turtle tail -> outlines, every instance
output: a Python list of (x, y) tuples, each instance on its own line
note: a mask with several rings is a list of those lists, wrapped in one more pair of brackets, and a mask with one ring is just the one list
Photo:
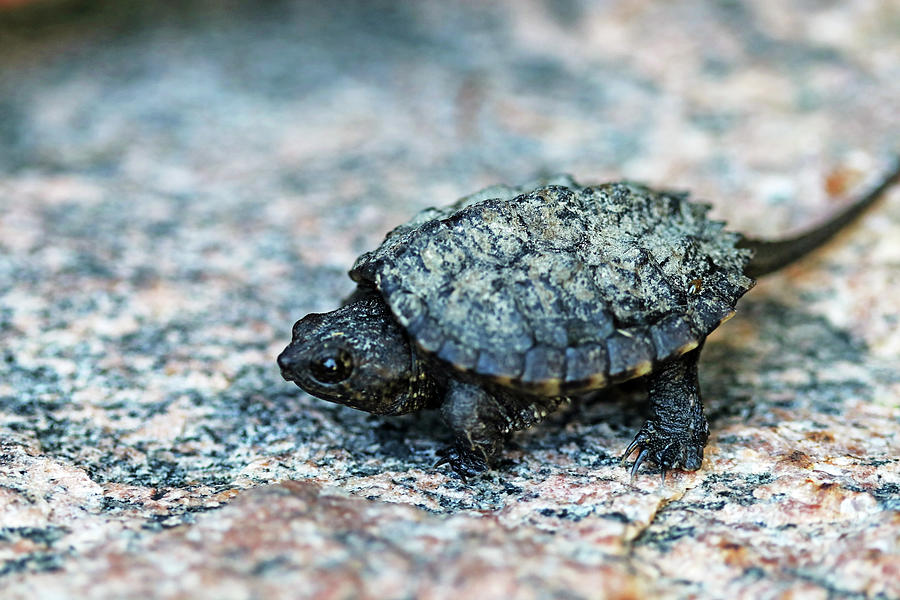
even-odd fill
[(888, 189), (900, 180), (900, 157), (896, 157), (894, 165), (878, 184), (842, 211), (824, 223), (796, 236), (781, 240), (761, 240), (743, 237), (738, 244), (739, 247), (753, 250), (755, 254), (745, 268), (745, 274), (750, 277), (757, 278), (780, 269), (797, 260), (826, 242), (842, 229), (854, 221)]

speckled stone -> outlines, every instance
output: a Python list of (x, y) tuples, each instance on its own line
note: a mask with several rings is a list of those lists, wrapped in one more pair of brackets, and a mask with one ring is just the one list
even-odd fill
[(353, 287), (345, 271), (392, 228), (426, 206), (444, 204), (496, 182), (521, 183), (549, 173), (570, 172), (582, 183), (629, 178), (662, 188), (691, 190), (736, 230), (771, 236), (822, 219), (880, 171), (900, 138), (900, 7), (890, 2), (583, 2), (578, 1), (262, 3), (203, 0), (164, 4), (128, 1), (50, 3), (0, 14), (0, 581), (3, 598), (456, 598), (472, 594), (500, 598), (899, 598), (900, 594), (900, 195), (897, 191), (822, 252), (762, 281), (706, 344), (700, 372), (712, 433), (701, 471), (670, 474), (663, 485), (651, 468), (631, 482), (617, 458), (642, 422), (643, 392), (639, 382), (579, 403), (514, 438), (499, 469), (468, 483), (432, 466), (445, 443), (436, 414), (380, 419), (312, 399), (281, 379), (273, 358), (288, 341), (292, 322), (308, 312), (332, 309)]

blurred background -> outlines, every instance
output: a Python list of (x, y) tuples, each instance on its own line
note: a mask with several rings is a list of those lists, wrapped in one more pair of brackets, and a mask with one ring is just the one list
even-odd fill
[[(444, 204), (495, 182), (519, 183), (543, 174), (569, 172), (582, 182), (629, 179), (693, 192), (736, 230), (770, 236), (822, 219), (884, 169), (900, 138), (900, 4), (890, 0), (603, 0), (410, 1), (0, 0), (0, 484), (0, 572), (18, 598), (44, 592), (153, 596), (159, 573), (180, 556), (198, 556), (206, 593), (250, 590), (263, 579), (288, 596), (292, 586), (278, 582), (302, 572), (289, 547), (273, 572), (251, 532), (226, 542), (191, 547), (195, 521), (215, 531), (220, 507), (284, 479), (337, 487), (350, 498), (334, 511), (431, 524), (432, 513), (462, 515), (457, 522), (433, 521), (434, 531), (482, 531), (468, 510), (491, 516), (539, 547), (448, 534), (446, 547), (384, 567), (367, 542), (330, 538), (336, 553), (316, 552), (303, 560), (326, 573), (420, 575), (435, 585), (443, 571), (460, 574), (453, 591), (483, 562), (514, 594), (518, 587), (593, 597), (612, 580), (624, 590), (758, 597), (791, 592), (900, 595), (882, 567), (897, 557), (898, 410), (900, 255), (898, 202), (884, 202), (851, 238), (752, 291), (737, 318), (708, 343), (703, 375), (714, 433), (703, 472), (673, 477), (670, 487), (630, 486), (615, 458), (642, 421), (632, 395), (566, 414), (512, 444), (509, 465), (471, 487), (430, 468), (444, 439), (434, 416), (384, 421), (311, 399), (281, 380), (273, 358), (288, 341), (292, 321), (311, 311), (331, 310), (353, 288), (345, 273), (355, 258), (422, 207)], [(293, 519), (313, 518), (294, 544), (330, 534), (334, 521), (311, 501)], [(568, 565), (572, 578), (531, 568), (529, 555)], [(259, 508), (252, 496), (227, 508), (239, 523)], [(364, 497), (411, 505), (423, 512), (401, 517)], [(351, 577), (333, 583), (352, 597), (366, 586)], [(169, 579), (172, 589), (194, 585), (179, 575)], [(270, 533), (290, 530), (274, 513)], [(841, 555), (866, 557), (844, 569)], [(685, 535), (693, 527), (720, 537)], [(384, 540), (417, 539), (415, 531)]]
[(895, 148), (898, 114), (896, 98), (898, 7), (895, 2), (742, 2), (735, 0), (691, 2), (540, 0), (482, 3), (351, 1), (336, 2), (36, 2), (5, 13), (2, 31), (2, 167), (5, 173), (62, 172), (132, 184), (167, 194), (196, 190), (233, 197), (257, 193), (260, 206), (289, 197), (326, 198), (332, 207), (367, 195), (373, 202), (387, 197), (416, 205), (444, 199), (498, 180), (519, 181), (541, 171), (567, 171), (584, 178), (624, 177), (701, 191), (730, 211), (728, 198), (756, 198), (773, 204), (786, 199), (799, 211), (820, 200), (829, 168), (862, 165)]

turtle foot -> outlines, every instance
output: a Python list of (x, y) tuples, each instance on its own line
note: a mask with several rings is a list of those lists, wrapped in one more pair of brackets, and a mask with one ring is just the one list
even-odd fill
[(479, 473), (486, 471), (489, 467), (484, 458), (467, 449), (452, 445), (441, 450), (437, 453), (440, 458), (434, 465), (435, 468), (446, 464), (450, 466), (451, 470), (459, 476), (463, 483), (467, 483), (469, 477), (473, 477)]
[(708, 429), (704, 423), (699, 436), (689, 431), (665, 429), (652, 421), (648, 421), (642, 427), (627, 448), (621, 458), (622, 464), (637, 450), (638, 454), (631, 468), (632, 480), (644, 462), (648, 460), (661, 467), (663, 479), (667, 471), (674, 469), (681, 469), (689, 471), (698, 470), (702, 464), (703, 452), (708, 434)]

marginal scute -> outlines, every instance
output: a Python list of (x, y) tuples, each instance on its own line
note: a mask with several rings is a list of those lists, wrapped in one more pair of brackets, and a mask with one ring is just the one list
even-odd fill
[(566, 371), (565, 382), (568, 388), (574, 389), (589, 385), (596, 387), (602, 387), (605, 375), (608, 371), (608, 355), (606, 347), (599, 343), (587, 343), (574, 347), (566, 348)]
[(524, 368), (524, 355), (508, 352), (484, 350), (480, 352), (476, 364), (475, 371), (480, 374), (490, 377), (497, 378), (502, 378), (508, 380), (514, 380), (519, 378)]
[(425, 323), (421, 328), (415, 339), (419, 346), (428, 353), (434, 353), (439, 350), (446, 338), (442, 330), (438, 325), (437, 321), (433, 319), (426, 319)]
[(720, 319), (719, 324), (720, 325), (728, 321), (732, 318), (733, 318), (736, 313), (736, 310), (732, 310), (727, 313)]
[(622, 381), (650, 373), (654, 357), (654, 349), (646, 333), (635, 331), (626, 331), (628, 335), (618, 332), (606, 340), (609, 357), (609, 376), (614, 381)]
[(645, 374), (655, 366), (694, 348), (733, 311), (736, 302), (754, 283), (742, 274), (750, 252), (736, 247), (737, 237), (706, 217), (708, 206), (688, 201), (686, 194), (655, 190), (623, 181), (583, 188), (566, 176), (520, 186), (495, 186), (466, 197), (445, 208), (428, 209), (390, 232), (380, 247), (359, 257), (350, 274), (356, 281), (378, 288), (398, 321), (421, 350), (452, 368), (536, 395), (584, 391)]
[(684, 314), (676, 313), (667, 316), (651, 326), (650, 332), (655, 350), (655, 360), (659, 362), (680, 355), (698, 345), (697, 337), (692, 330), (688, 319)]
[(560, 382), (565, 374), (565, 353), (561, 350), (543, 345), (539, 345), (526, 352), (524, 370), (521, 377), (523, 384), (530, 385), (537, 385), (552, 381)]
[(449, 339), (444, 342), (436, 354), (439, 358), (451, 364), (456, 368), (460, 370), (469, 370), (474, 367), (478, 359), (478, 355), (474, 348), (462, 344), (456, 340)]
[(735, 312), (733, 304), (727, 301), (722, 299), (711, 290), (704, 290), (698, 297), (693, 306), (692, 316), (695, 327), (702, 331), (711, 331), (725, 320), (731, 318)]

